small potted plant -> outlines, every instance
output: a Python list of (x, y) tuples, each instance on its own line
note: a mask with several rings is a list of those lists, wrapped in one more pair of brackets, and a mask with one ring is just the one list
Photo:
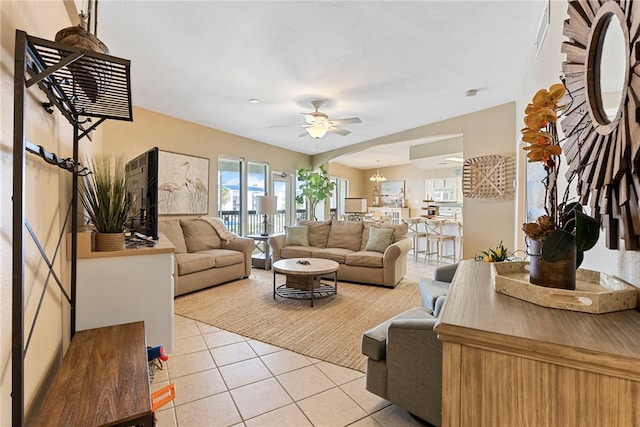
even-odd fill
[(474, 258), (477, 260), (481, 260), (487, 262), (502, 262), (511, 260), (514, 256), (514, 253), (510, 252), (503, 244), (503, 241), (499, 241), (501, 242), (493, 248), (490, 247), (487, 251), (482, 251)]
[(299, 204), (303, 204), (305, 200), (309, 203), (309, 207), (311, 219), (316, 220), (315, 211), (318, 203), (331, 197), (335, 188), (335, 183), (331, 181), (326, 170), (321, 165), (319, 168), (320, 172), (305, 169), (303, 168), (298, 171), (298, 180), (304, 183), (299, 186), (301, 191), (300, 195), (296, 196), (296, 202)]
[(129, 216), (132, 206), (132, 199), (128, 193), (128, 180), (125, 169), (126, 161), (124, 157), (120, 156), (113, 158), (107, 155), (100, 154), (87, 161), (88, 167), (92, 172), (81, 179), (79, 183), (79, 194), (81, 202), (88, 215), (91, 225), (96, 230), (95, 251), (124, 250), (124, 241), (125, 224)]

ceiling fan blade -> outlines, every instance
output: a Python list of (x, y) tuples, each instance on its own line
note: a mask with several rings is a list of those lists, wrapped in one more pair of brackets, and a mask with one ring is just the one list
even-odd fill
[(351, 117), (353, 118), (338, 119), (334, 120), (330, 120), (333, 125), (338, 125), (349, 124), (360, 123), (362, 122), (360, 118), (356, 117)]
[(328, 130), (329, 132), (336, 133), (340, 135), (345, 136), (351, 133), (351, 132), (340, 128), (334, 127), (330, 127)]
[(297, 124), (293, 124), (279, 125), (272, 125), (269, 127), (294, 127), (307, 126), (307, 124), (301, 123)]
[(305, 137), (310, 135), (305, 131), (305, 132), (297, 136), (300, 137)]

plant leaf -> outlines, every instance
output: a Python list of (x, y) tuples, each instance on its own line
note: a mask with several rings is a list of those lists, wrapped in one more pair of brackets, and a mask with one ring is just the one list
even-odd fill
[(557, 262), (566, 259), (570, 251), (574, 250), (575, 244), (575, 236), (567, 231), (561, 229), (557, 229), (547, 236), (543, 242), (541, 253), (543, 259), (548, 262)]
[(587, 215), (580, 211), (576, 210), (574, 211), (575, 217), (575, 228), (576, 246), (579, 251), (585, 251), (591, 249), (597, 242), (599, 238), (600, 226), (599, 222), (595, 219)]

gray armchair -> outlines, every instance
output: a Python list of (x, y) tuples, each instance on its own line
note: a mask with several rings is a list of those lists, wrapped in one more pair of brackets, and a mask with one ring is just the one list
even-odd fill
[(362, 353), (367, 356), (366, 389), (371, 392), (405, 409), (412, 414), (436, 426), (441, 425), (442, 383), (442, 345), (433, 329), (438, 319), (433, 315), (435, 307), (439, 311), (446, 298), (449, 283), (454, 276), (457, 264), (439, 267), (434, 273), (434, 279), (420, 279), (420, 290), (424, 306), (408, 310), (365, 332), (362, 338)]

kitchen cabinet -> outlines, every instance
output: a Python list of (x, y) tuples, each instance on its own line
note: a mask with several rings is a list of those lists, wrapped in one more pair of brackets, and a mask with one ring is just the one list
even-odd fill
[(455, 202), (461, 202), (463, 198), (462, 193), (462, 177), (447, 177), (445, 178), (425, 179), (425, 199), (428, 200)]

